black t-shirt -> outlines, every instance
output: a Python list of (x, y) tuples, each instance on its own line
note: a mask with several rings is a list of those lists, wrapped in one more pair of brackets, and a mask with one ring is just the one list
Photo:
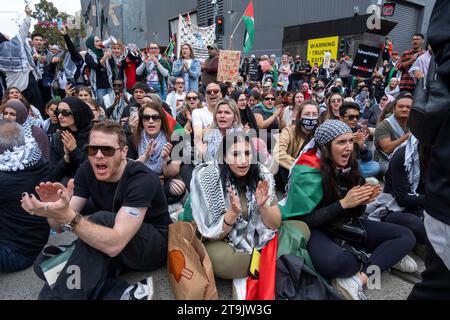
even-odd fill
[[(156, 226), (167, 227), (171, 222), (168, 210), (168, 205), (158, 176), (143, 164), (139, 162), (129, 161), (120, 182), (110, 183), (98, 181), (89, 162), (87, 161), (81, 165), (75, 177), (75, 186), (74, 195), (80, 197), (87, 199), (91, 198), (97, 210), (104, 211), (118, 212), (122, 206), (137, 208), (148, 208), (144, 222)], [(115, 203), (113, 211), (113, 202), (115, 196)], [(119, 188), (116, 193), (118, 185)]]
[(35, 188), (39, 183), (48, 181), (49, 171), (49, 167), (47, 162), (41, 160), (39, 163), (32, 167), (23, 171), (11, 172), (0, 172), (0, 243), (17, 249), (23, 254), (29, 256), (36, 256), (47, 243), (50, 229), (46, 219), (41, 217), (31, 215), (24, 211), (21, 206), (21, 195), (24, 191), (30, 194), (35, 194)]

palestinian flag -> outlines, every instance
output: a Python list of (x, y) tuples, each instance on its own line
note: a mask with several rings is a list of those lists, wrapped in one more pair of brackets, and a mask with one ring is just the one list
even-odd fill
[(184, 131), (184, 128), (172, 117), (173, 116), (166, 111), (165, 111), (167, 118), (171, 135), (177, 134), (182, 135), (183, 135)]
[(244, 15), (243, 19), (246, 26), (246, 30), (244, 38), (244, 53), (247, 54), (253, 49), (254, 37), (255, 28), (254, 15), (254, 10), (252, 1), (250, 1), (250, 2), (244, 14)]
[(292, 217), (306, 215), (312, 212), (317, 206), (323, 198), (322, 175), (320, 169), (320, 157), (318, 149), (314, 145), (312, 142), (305, 147), (305, 151), (299, 156), (291, 170), (288, 184), (287, 197), (279, 203), (279, 207), (282, 214), (282, 219), (286, 220)]

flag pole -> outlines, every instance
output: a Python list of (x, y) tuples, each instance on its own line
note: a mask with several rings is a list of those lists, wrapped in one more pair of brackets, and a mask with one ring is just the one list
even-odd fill
[(234, 35), (236, 32), (239, 26), (242, 21), (245, 14), (245, 12), (244, 12), (234, 30), (230, 36), (229, 41), (229, 50), (232, 50), (232, 42)]

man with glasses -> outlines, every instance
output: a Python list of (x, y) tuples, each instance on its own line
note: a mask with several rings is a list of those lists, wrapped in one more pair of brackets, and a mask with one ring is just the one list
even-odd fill
[[(75, 177), (75, 181), (71, 180), (66, 188), (58, 183), (42, 183), (35, 189), (40, 199), (25, 192), (22, 196), (22, 207), (30, 214), (47, 218), (50, 225), (58, 231), (70, 231), (77, 235), (79, 239), (75, 244), (75, 249), (51, 289), (46, 283), (38, 299), (63, 299), (72, 300), (105, 299), (134, 299), (132, 292), (138, 293), (142, 289), (141, 299), (148, 295), (149, 285), (140, 283), (132, 287), (117, 278), (122, 271), (132, 271), (149, 272), (166, 265), (168, 226), (171, 222), (165, 197), (158, 176), (143, 164), (135, 161), (127, 160), (127, 141), (122, 127), (115, 122), (107, 121), (95, 125), (90, 134), (87, 150), (89, 160), (80, 167)], [(90, 198), (95, 208), (88, 219), (80, 214)], [(72, 280), (74, 265), (78, 271), (79, 286), (71, 289), (67, 284)], [(38, 262), (44, 257), (39, 257), (34, 268), (43, 280)]]
[(113, 87), (114, 91), (103, 97), (104, 103), (106, 110), (106, 114), (108, 118), (118, 123), (120, 123), (122, 119), (129, 118), (130, 114), (129, 108), (130, 100), (132, 96), (128, 93), (126, 91), (124, 83), (122, 80), (113, 80)]
[(159, 46), (155, 43), (150, 43), (147, 54), (145, 55), (143, 63), (138, 67), (136, 71), (137, 75), (145, 77), (148, 87), (153, 90), (153, 92), (158, 94), (164, 101), (167, 94), (167, 81), (168, 77), (171, 72), (171, 68), (169, 63), (161, 57)]
[(375, 177), (379, 174), (380, 166), (376, 161), (373, 161), (373, 154), (367, 147), (366, 143), (370, 135), (369, 131), (366, 125), (359, 124), (360, 114), (358, 103), (346, 102), (339, 108), (340, 118), (341, 121), (346, 123), (353, 131), (354, 143), (354, 147), (360, 167), (361, 173), (364, 178)]
[(207, 47), (209, 56), (206, 60), (202, 66), (202, 77), (201, 75), (202, 80), (203, 88), (205, 88), (211, 83), (217, 83), (217, 77), (219, 62), (219, 48), (217, 44), (212, 44)]
[(175, 91), (173, 91), (167, 96), (166, 103), (170, 106), (171, 112), (173, 118), (176, 118), (178, 113), (183, 105), (186, 94), (184, 91), (185, 85), (185, 83), (184, 78), (180, 77), (175, 79)]
[(206, 107), (199, 109), (195, 109), (192, 113), (192, 124), (193, 128), (195, 145), (199, 148), (203, 148), (203, 138), (205, 130), (211, 126), (213, 122), (213, 115), (217, 107), (218, 103), (222, 98), (222, 94), (219, 85), (212, 83), (207, 86), (206, 91)]
[(389, 157), (395, 149), (408, 140), (411, 134), (408, 125), (409, 118), (413, 99), (412, 95), (408, 93), (403, 93), (397, 99), (393, 111), (393, 115), (378, 125), (375, 131), (375, 135), (374, 139), (376, 148), (375, 158), (380, 162), (380, 171), (383, 176), (385, 175), (388, 169), (389, 161)]
[(395, 68), (401, 72), (400, 90), (409, 92), (413, 94), (415, 90), (415, 82), (409, 73), (409, 71), (412, 66), (419, 57), (426, 52), (423, 48), (424, 39), (424, 35), (419, 33), (413, 34), (412, 43), (412, 49), (404, 52)]

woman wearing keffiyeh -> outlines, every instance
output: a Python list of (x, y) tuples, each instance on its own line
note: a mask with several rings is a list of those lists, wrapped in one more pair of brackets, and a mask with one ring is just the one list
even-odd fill
[(167, 115), (161, 105), (152, 102), (144, 104), (139, 111), (139, 120), (138, 127), (130, 138), (128, 157), (143, 163), (154, 172), (159, 175), (162, 182), (167, 201), (171, 204), (178, 202), (183, 198), (186, 190), (185, 184), (180, 180), (174, 178), (179, 174), (181, 162), (175, 161), (171, 161), (170, 156), (173, 147), (171, 143), (171, 131)]
[(277, 205), (273, 177), (263, 166), (256, 161), (256, 157), (251, 138), (241, 131), (224, 136), (219, 148), (217, 161), (200, 165), (194, 170), (191, 186), (192, 213), (201, 235), (210, 240), (205, 245), (212, 263), (215, 275), (224, 279), (245, 278), (248, 274), (252, 250), (262, 248), (272, 240), (281, 224), (281, 214)]

